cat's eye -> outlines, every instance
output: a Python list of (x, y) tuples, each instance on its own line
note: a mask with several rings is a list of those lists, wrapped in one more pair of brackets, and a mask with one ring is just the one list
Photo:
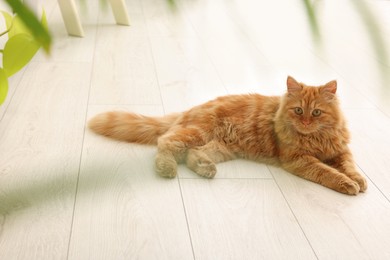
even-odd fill
[(321, 111), (320, 109), (314, 109), (312, 113), (312, 115), (316, 117), (320, 116), (322, 112)]
[(294, 110), (297, 115), (302, 115), (303, 113), (303, 109), (299, 107), (296, 107)]

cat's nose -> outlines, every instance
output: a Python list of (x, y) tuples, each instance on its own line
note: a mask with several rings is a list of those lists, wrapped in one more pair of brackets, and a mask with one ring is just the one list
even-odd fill
[(303, 118), (302, 123), (303, 125), (307, 126), (311, 124), (310, 120), (304, 119)]

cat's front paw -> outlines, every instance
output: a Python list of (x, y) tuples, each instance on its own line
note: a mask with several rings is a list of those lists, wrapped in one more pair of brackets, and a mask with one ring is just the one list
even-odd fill
[(357, 175), (354, 175), (350, 177), (353, 181), (357, 182), (360, 188), (360, 192), (365, 192), (367, 189), (367, 182), (365, 178), (359, 174), (355, 174)]
[(338, 191), (345, 194), (352, 195), (356, 195), (359, 193), (360, 189), (360, 187), (358, 183), (349, 179), (350, 180), (344, 180), (338, 183), (338, 187), (337, 190)]

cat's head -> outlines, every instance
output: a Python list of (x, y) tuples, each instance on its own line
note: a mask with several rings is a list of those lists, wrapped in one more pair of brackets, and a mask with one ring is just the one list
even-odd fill
[(280, 115), (288, 127), (292, 127), (298, 132), (302, 134), (309, 134), (335, 127), (341, 122), (341, 115), (339, 109), (338, 101), (336, 95), (337, 85), (337, 81), (331, 81), (321, 86), (315, 87), (306, 85), (298, 82), (293, 78), (289, 76), (287, 79), (287, 92), (283, 99)]

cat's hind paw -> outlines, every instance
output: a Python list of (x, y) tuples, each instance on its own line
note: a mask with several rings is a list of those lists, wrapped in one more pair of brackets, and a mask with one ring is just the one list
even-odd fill
[(210, 178), (214, 178), (214, 175), (215, 177), (217, 171), (216, 166), (213, 162), (202, 162), (200, 163), (199, 163), (195, 170), (195, 172), (199, 175), (203, 177)]
[(198, 151), (191, 150), (188, 154), (186, 163), (188, 168), (190, 169), (199, 175), (203, 177), (209, 178), (213, 178), (216, 174), (217, 171), (215, 163), (210, 160), (206, 155)]
[(155, 167), (156, 171), (159, 175), (163, 177), (172, 178), (176, 177), (177, 173), (177, 163), (173, 157), (172, 155), (172, 158), (169, 156), (157, 154), (155, 162)]

